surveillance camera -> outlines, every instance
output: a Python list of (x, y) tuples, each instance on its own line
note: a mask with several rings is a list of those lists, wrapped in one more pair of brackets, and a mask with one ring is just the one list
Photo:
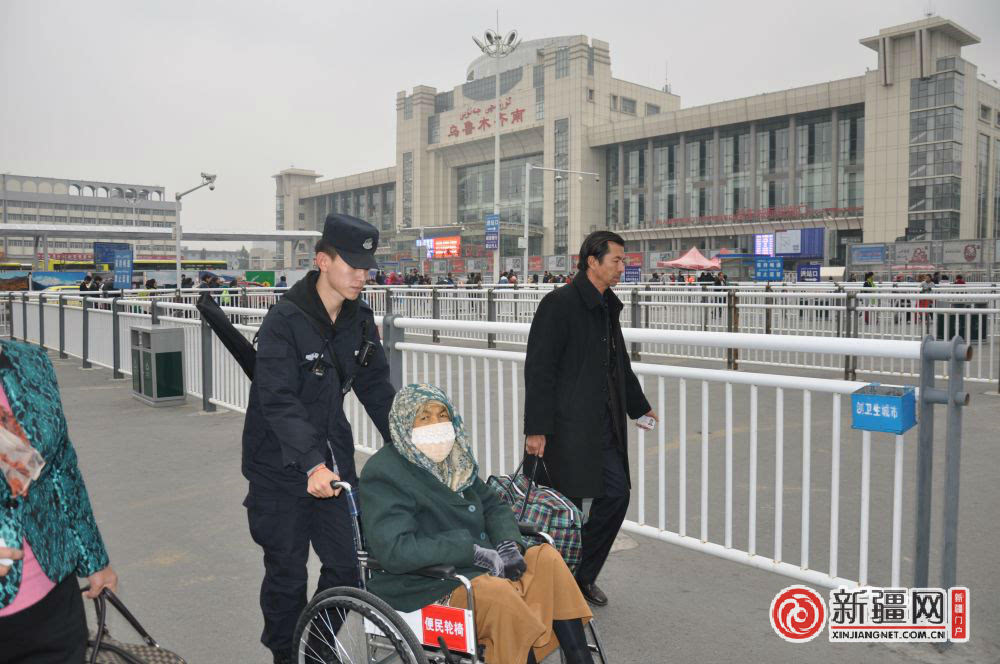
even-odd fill
[(600, 182), (600, 178), (599, 176), (595, 176), (595, 182)]
[(210, 191), (214, 191), (215, 187), (215, 185), (214, 184), (210, 184), (209, 187)]
[(583, 181), (583, 178), (581, 174), (579, 177), (578, 175), (578, 181), (581, 182)]

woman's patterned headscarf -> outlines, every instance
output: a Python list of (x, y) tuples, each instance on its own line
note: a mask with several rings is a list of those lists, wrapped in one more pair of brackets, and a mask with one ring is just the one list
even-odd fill
[[(478, 472), (478, 465), (468, 441), (461, 417), (456, 414), (450, 400), (440, 388), (427, 384), (412, 384), (404, 387), (396, 394), (389, 416), (389, 425), (393, 443), (399, 453), (410, 462), (430, 473), (444, 484), (456, 492), (461, 492), (473, 484)], [(438, 401), (446, 406), (455, 430), (455, 443), (449, 456), (439, 463), (435, 463), (428, 457), (417, 449), (412, 442), (412, 433), (415, 419), (421, 407), (428, 401)]]

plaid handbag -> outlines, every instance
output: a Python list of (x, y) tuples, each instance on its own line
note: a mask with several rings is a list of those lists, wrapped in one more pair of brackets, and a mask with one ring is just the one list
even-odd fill
[[(544, 467), (544, 461), (539, 457), (530, 478), (522, 472), (523, 462), (512, 475), (489, 476), (487, 483), (498, 495), (501, 501), (510, 505), (519, 521), (529, 523), (553, 538), (555, 546), (559, 551), (570, 570), (575, 571), (581, 559), (582, 549), (582, 513), (570, 500), (554, 489), (536, 484), (535, 477), (539, 463)], [(525, 537), (526, 541), (536, 545), (544, 541), (536, 537)]]
[[(125, 606), (118, 597), (108, 589), (104, 590), (94, 601), (98, 625), (96, 632), (87, 640), (87, 664), (187, 664), (184, 659), (172, 652), (160, 647)], [(122, 614), (143, 640), (144, 644), (130, 644), (121, 642), (111, 638), (106, 625), (107, 619), (107, 602), (111, 603), (118, 612)]]

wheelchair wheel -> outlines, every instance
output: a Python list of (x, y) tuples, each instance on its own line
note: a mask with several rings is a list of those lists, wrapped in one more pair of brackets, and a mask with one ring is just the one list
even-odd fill
[(299, 664), (371, 664), (375, 662), (389, 664), (428, 664), (423, 648), (409, 627), (387, 603), (369, 592), (351, 587), (338, 587), (326, 590), (316, 595), (300, 615), (293, 637), (295, 660)]

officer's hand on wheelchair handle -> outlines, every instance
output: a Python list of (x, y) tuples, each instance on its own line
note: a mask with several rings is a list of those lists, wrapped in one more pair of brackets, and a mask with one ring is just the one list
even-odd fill
[(307, 491), (311, 496), (318, 498), (328, 498), (338, 496), (342, 489), (332, 487), (330, 483), (340, 481), (339, 475), (331, 471), (324, 465), (312, 471), (308, 478)]
[(525, 438), (525, 449), (527, 453), (536, 456), (543, 457), (546, 443), (546, 438), (544, 434), (537, 434), (535, 435), (527, 435)]

